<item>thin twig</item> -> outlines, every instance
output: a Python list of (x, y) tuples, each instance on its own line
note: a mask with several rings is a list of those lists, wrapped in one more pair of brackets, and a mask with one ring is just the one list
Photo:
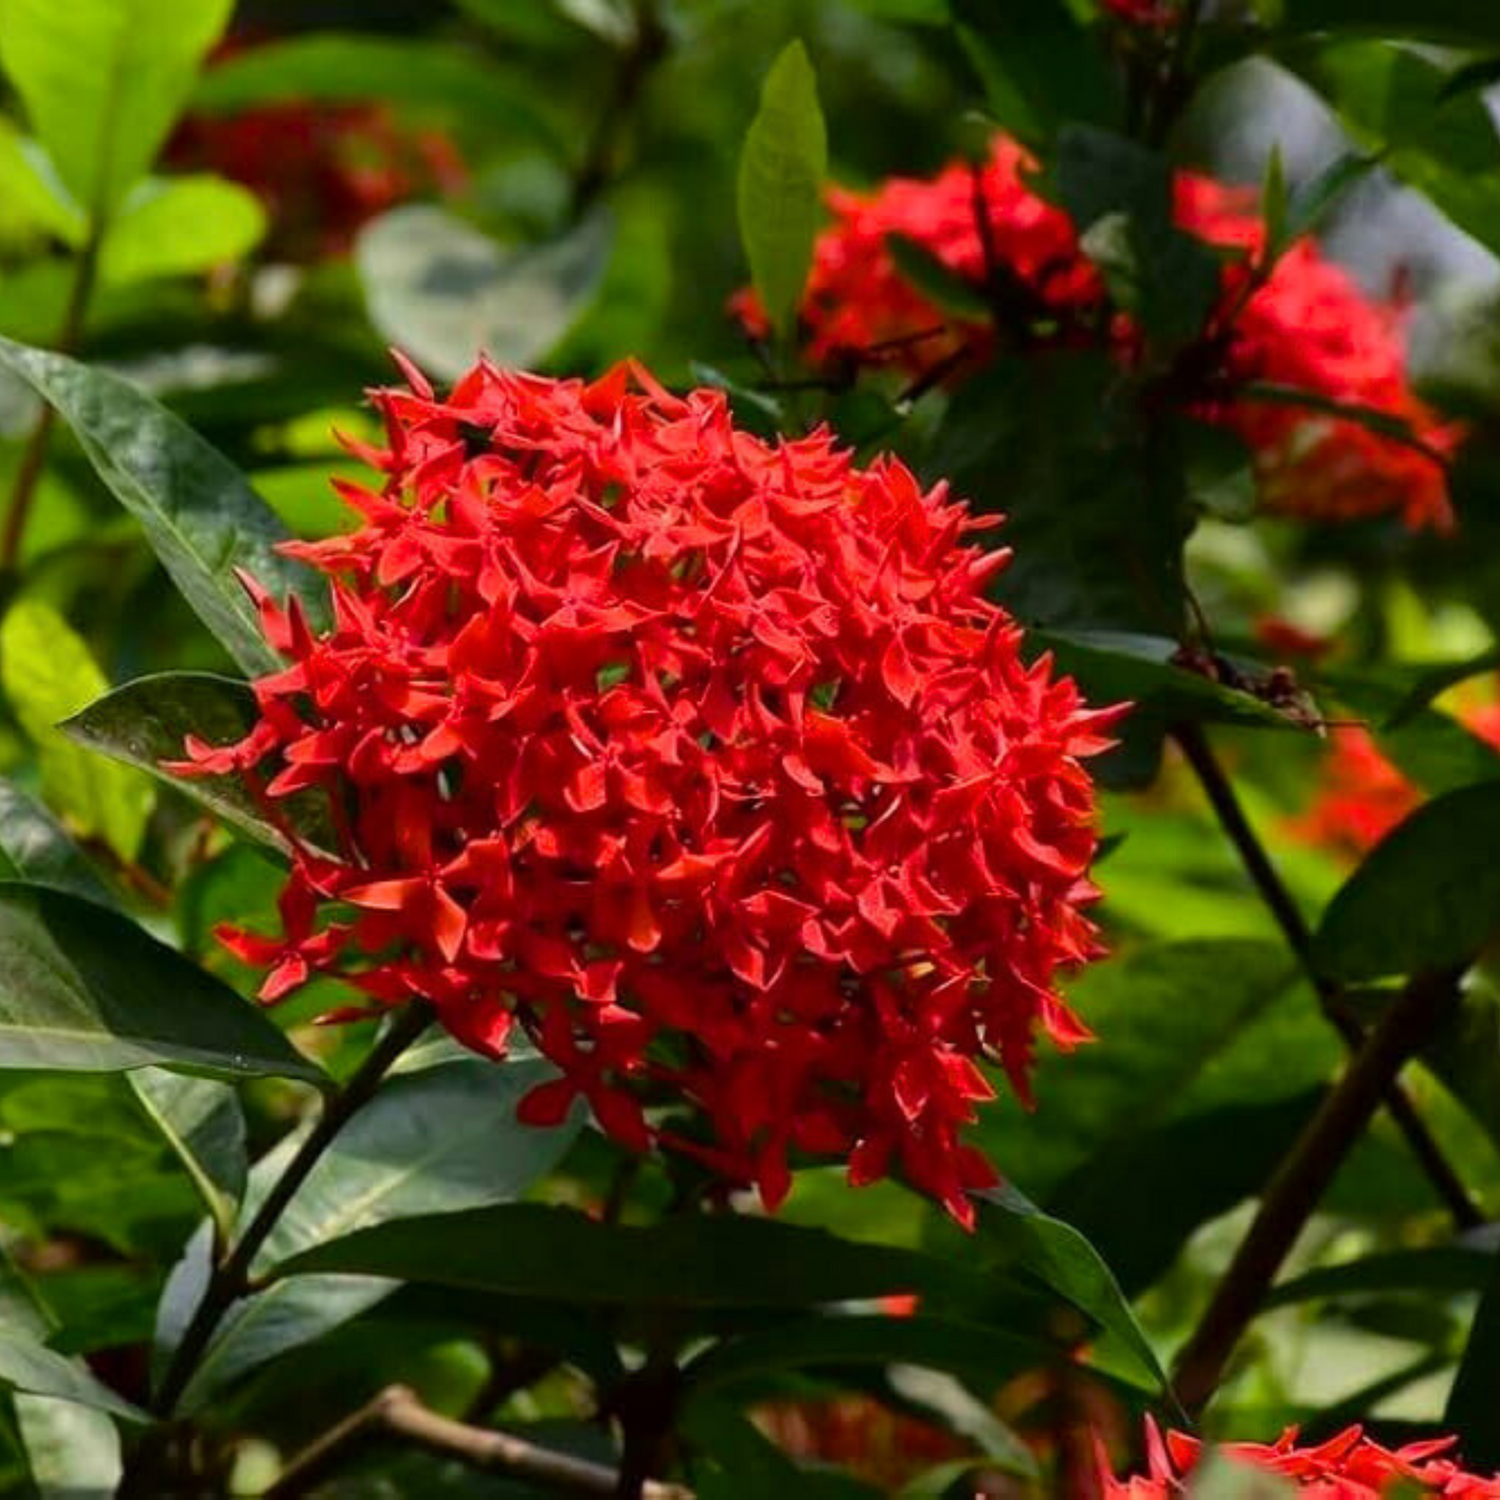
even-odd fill
[[(1300, 911), (1251, 826), (1228, 777), (1199, 725), (1182, 723), (1174, 731), (1174, 737), (1194, 771), (1220, 823), (1314, 989), (1323, 1012), (1351, 1050), (1358, 1050), (1365, 1038), (1365, 1029), (1348, 1007), (1342, 988), (1319, 972), (1312, 958), (1312, 934)], [(1476, 1228), (1485, 1219), (1404, 1089), (1393, 1078), (1384, 1101), (1423, 1170), (1460, 1229)]]
[[(0, 573), (11, 572), (17, 565), (31, 508), (45, 465), (56, 413), (52, 404), (44, 402), (29, 435), (19, 464), (0, 539)], [(79, 255), (68, 300), (54, 347), (58, 353), (72, 354), (80, 341), (85, 318), (96, 280), (103, 235), (102, 227), (95, 227)]]
[(1336, 1085), (1327, 1095), (1270, 1180), (1250, 1228), (1193, 1335), (1178, 1356), (1173, 1383), (1182, 1404), (1191, 1413), (1199, 1412), (1218, 1387), (1229, 1357), (1261, 1305), (1274, 1278), (1326, 1190), (1404, 1066), (1428, 1044), (1459, 999), (1462, 970), (1448, 970), (1415, 976), (1386, 1010)]
[[(262, 1500), (289, 1500), (302, 1495), (352, 1449), (369, 1440), (385, 1436), (400, 1440), (482, 1471), (504, 1473), (564, 1493), (594, 1496), (614, 1496), (619, 1476), (613, 1468), (539, 1446), (512, 1435), (455, 1421), (431, 1411), (408, 1386), (393, 1385), (329, 1430), (292, 1459)], [(650, 1479), (642, 1491), (647, 1500), (692, 1500), (692, 1491), (675, 1484)]]
[(171, 1417), (225, 1311), (248, 1289), (248, 1275), (255, 1256), (295, 1194), (343, 1126), (373, 1096), (394, 1060), (425, 1030), (430, 1017), (425, 1007), (414, 1003), (399, 1014), (349, 1081), (327, 1099), (319, 1118), (226, 1258), (216, 1267), (177, 1348), (151, 1407), (158, 1416)]

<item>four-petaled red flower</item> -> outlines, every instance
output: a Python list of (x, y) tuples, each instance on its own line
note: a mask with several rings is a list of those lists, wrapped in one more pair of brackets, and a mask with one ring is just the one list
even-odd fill
[[(1253, 283), (1265, 236), (1252, 192), (1225, 187), (1197, 174), (1178, 173), (1175, 210), (1181, 228), (1227, 253), (1218, 305), (1205, 330), (1205, 347), (1217, 351), (1193, 410), (1234, 430), (1251, 449), (1264, 508), (1326, 522), (1395, 513), (1413, 528), (1451, 526), (1444, 465), (1461, 432), (1443, 423), (1413, 392), (1407, 372), (1401, 307), (1372, 299), (1306, 235)], [(947, 312), (904, 275), (888, 245), (891, 235), (913, 240), (990, 302), (1009, 337), (1019, 332), (1023, 348), (1094, 345), (1128, 364), (1138, 359), (1142, 341), (1125, 316), (1109, 309), (1103, 284), (1066, 212), (1036, 195), (1026, 178), (1036, 165), (1015, 142), (999, 134), (982, 169), (953, 164), (931, 179), (891, 178), (867, 195), (830, 187), (826, 203), (834, 221), (818, 238), (801, 313), (810, 358), (825, 364), (895, 363), (913, 375), (946, 369), (961, 351), (970, 367), (993, 352), (995, 333), (984, 319)], [(764, 334), (766, 322), (752, 291), (742, 291), (730, 305), (750, 333)], [(1408, 441), (1338, 410), (1361, 408), (1406, 430)], [(1250, 385), (1294, 388), (1322, 407), (1250, 392)]]
[(888, 457), (860, 469), (825, 431), (771, 445), (736, 429), (722, 393), (670, 394), (633, 366), (590, 384), (502, 371), (482, 362), (443, 400), (424, 384), (376, 393), (390, 446), (364, 454), (386, 477), (380, 493), (343, 487), (365, 524), (353, 534), (284, 549), (330, 575), (335, 624), (322, 635), (260, 593), (266, 635), (289, 664), (254, 685), (262, 719), (240, 746), (188, 745), (189, 770), (250, 776), (273, 808), (295, 793), (324, 792), (340, 842), (331, 855), (296, 849), (279, 938), (227, 933), (235, 952), (270, 971), (261, 994), (276, 1000), (318, 973), (341, 975), (380, 1008), (423, 999), (467, 1046), (498, 1057), (518, 1024), (561, 1073), (524, 1101), (525, 1120), (556, 1122), (581, 1095), (605, 1131), (633, 1148), (655, 1141), (693, 1153), (774, 1206), (787, 1193), (790, 1152), (844, 1157), (856, 1183), (896, 1171), (969, 1223), (967, 1188), (994, 1181), (991, 1167), (959, 1135), (992, 1088), (975, 1060), (993, 1057), (1024, 1098), (1037, 1027), (1067, 1047), (1084, 1034), (1055, 991), (1057, 976), (1097, 953), (1088, 870), (1096, 846), (1093, 787), (1082, 760), (1103, 750), (1120, 709), (1087, 710), (1073, 682), (1022, 656), (1022, 632), (983, 590), (1005, 556), (964, 540), (989, 525)]
[[(1239, 1463), (1276, 1475), (1291, 1484), (1296, 1493), (1317, 1500), (1378, 1500), (1405, 1485), (1435, 1495), (1470, 1500), (1496, 1500), (1500, 1495), (1500, 1475), (1487, 1478), (1465, 1472), (1450, 1453), (1458, 1439), (1442, 1437), (1387, 1449), (1364, 1435), (1360, 1426), (1353, 1426), (1321, 1444), (1299, 1448), (1297, 1428), (1288, 1428), (1274, 1444), (1227, 1443), (1218, 1450)], [(1099, 1458), (1103, 1500), (1170, 1500), (1190, 1493), (1187, 1481), (1204, 1454), (1200, 1441), (1175, 1431), (1164, 1435), (1147, 1419), (1147, 1474), (1115, 1479), (1101, 1445)]]

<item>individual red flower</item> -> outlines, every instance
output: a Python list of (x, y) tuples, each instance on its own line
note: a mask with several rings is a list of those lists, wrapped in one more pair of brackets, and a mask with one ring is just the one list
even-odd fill
[(389, 447), (361, 452), (386, 478), (380, 492), (341, 487), (365, 521), (355, 533), (284, 549), (330, 575), (335, 623), (322, 635), (257, 590), (266, 634), (288, 665), (254, 684), (262, 718), (239, 746), (188, 745), (189, 771), (246, 776), (273, 812), (294, 794), (326, 794), (338, 849), (295, 849), (279, 938), (227, 933), (237, 954), (270, 970), (262, 995), (276, 1000), (316, 974), (341, 975), (380, 1008), (423, 999), (465, 1045), (498, 1057), (518, 1024), (561, 1073), (525, 1100), (522, 1118), (545, 1125), (585, 1097), (604, 1130), (633, 1148), (655, 1141), (691, 1152), (775, 1206), (787, 1191), (789, 1151), (843, 1157), (856, 1184), (895, 1170), (969, 1223), (967, 1188), (994, 1181), (992, 1169), (959, 1135), (991, 1088), (975, 1061), (994, 1058), (1024, 1099), (1037, 1028), (1066, 1048), (1086, 1034), (1055, 992), (1057, 977), (1097, 953), (1088, 868), (1096, 846), (1093, 787), (1082, 761), (1104, 749), (1119, 709), (1087, 710), (1073, 682), (1022, 658), (1022, 632), (984, 590), (1007, 556), (964, 540), (990, 525), (889, 457), (861, 470), (826, 431), (770, 445), (735, 428), (722, 392), (672, 396), (634, 365), (589, 384), (502, 371), (482, 362), (442, 400), (424, 384), (376, 393)]
[[(1366, 1437), (1359, 1426), (1353, 1426), (1321, 1444), (1307, 1447), (1297, 1446), (1298, 1429), (1289, 1427), (1274, 1444), (1228, 1443), (1219, 1448), (1226, 1457), (1288, 1480), (1298, 1494), (1318, 1500), (1377, 1500), (1403, 1485), (1421, 1487), (1431, 1494), (1473, 1500), (1500, 1498), (1500, 1476), (1487, 1478), (1465, 1472), (1450, 1454), (1458, 1439), (1448, 1437), (1416, 1442), (1391, 1450)], [(1101, 1446), (1099, 1458), (1103, 1500), (1169, 1500), (1190, 1493), (1186, 1482), (1203, 1455), (1204, 1447), (1198, 1440), (1174, 1431), (1164, 1435), (1147, 1419), (1147, 1474), (1116, 1479)]]
[[(1381, 752), (1370, 732), (1358, 726), (1338, 727), (1331, 732), (1333, 748), (1323, 764), (1315, 799), (1308, 810), (1292, 822), (1292, 830), (1307, 842), (1356, 857), (1363, 855), (1422, 803), (1421, 791)], [(1500, 750), (1500, 702), (1460, 709), (1457, 716), (1465, 727)]]
[(318, 103), (289, 101), (227, 115), (193, 114), (182, 120), (168, 148), (168, 162), (184, 170), (210, 170), (245, 186), (264, 203), (270, 223), (266, 253), (283, 260), (300, 262), (347, 254), (359, 229), (372, 218), (405, 201), (424, 194), (450, 194), (461, 189), (467, 180), (463, 165), (449, 138), (434, 130), (412, 132), (402, 127), (388, 109), (376, 103)]
[[(1196, 412), (1235, 431), (1251, 449), (1263, 508), (1325, 522), (1395, 513), (1413, 528), (1451, 526), (1444, 462), (1460, 437), (1414, 394), (1407, 373), (1401, 308), (1369, 298), (1342, 268), (1326, 259), (1311, 236), (1296, 241), (1263, 278), (1255, 268), (1266, 238), (1252, 193), (1183, 172), (1176, 179), (1176, 213), (1181, 228), (1228, 253), (1221, 298), (1205, 332), (1205, 346), (1218, 355), (1203, 377)], [(947, 313), (906, 277), (889, 248), (890, 235), (911, 238), (996, 307), (1003, 334), (1023, 348), (1092, 345), (1129, 364), (1138, 359), (1142, 341), (1124, 316), (1110, 312), (1100, 277), (1083, 254), (1076, 228), (1062, 210), (1038, 197), (1026, 180), (1035, 164), (1013, 140), (998, 134), (982, 171), (954, 163), (929, 180), (894, 177), (866, 196), (831, 187), (826, 197), (833, 221), (816, 242), (812, 269), (800, 311), (810, 359), (821, 364), (893, 363), (915, 376), (945, 368), (961, 350), (972, 366), (993, 352), (996, 334), (987, 321)], [(732, 309), (752, 335), (765, 333), (765, 319), (751, 291), (733, 298)], [(1364, 408), (1408, 431), (1409, 440), (1380, 431), (1327, 407)], [(1251, 384), (1293, 388), (1324, 408), (1247, 392)]]

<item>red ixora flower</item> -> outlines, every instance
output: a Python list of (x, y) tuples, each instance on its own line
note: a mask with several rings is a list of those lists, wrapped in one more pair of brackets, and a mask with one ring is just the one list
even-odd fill
[[(1289, 1427), (1274, 1444), (1227, 1443), (1218, 1450), (1235, 1461), (1274, 1474), (1290, 1482), (1297, 1493), (1318, 1500), (1377, 1500), (1403, 1484), (1419, 1486), (1430, 1494), (1474, 1500), (1496, 1500), (1500, 1495), (1500, 1476), (1486, 1478), (1465, 1472), (1449, 1453), (1458, 1440), (1451, 1437), (1415, 1442), (1392, 1451), (1365, 1437), (1361, 1428), (1354, 1425), (1320, 1445), (1298, 1447), (1298, 1429)], [(1147, 1475), (1115, 1479), (1101, 1446), (1099, 1457), (1103, 1500), (1167, 1500), (1188, 1494), (1187, 1479), (1204, 1454), (1201, 1442), (1176, 1431), (1164, 1435), (1147, 1419)]]
[[(421, 998), (462, 1043), (498, 1057), (518, 1024), (561, 1072), (522, 1105), (526, 1121), (557, 1122), (581, 1094), (606, 1132), (633, 1148), (655, 1141), (690, 1152), (775, 1206), (787, 1192), (789, 1150), (846, 1158), (855, 1184), (899, 1169), (964, 1223), (973, 1216), (965, 1190), (995, 1177), (959, 1133), (991, 1090), (975, 1059), (995, 1058), (1023, 1098), (1037, 1027), (1066, 1049), (1087, 1035), (1054, 991), (1058, 974), (1093, 957), (1094, 791), (1082, 760), (1103, 750), (1121, 709), (1091, 710), (1046, 661), (1023, 662), (1021, 629), (983, 591), (1008, 554), (965, 542), (990, 525), (889, 457), (861, 470), (825, 431), (771, 445), (736, 429), (722, 392), (671, 395), (634, 365), (589, 384), (509, 372), (481, 362), (442, 400), (412, 371), (412, 389), (376, 392), (390, 446), (364, 454), (386, 477), (380, 493), (342, 487), (365, 521), (355, 534), (284, 548), (330, 576), (335, 623), (325, 635), (260, 594), (265, 633), (289, 664), (254, 685), (262, 718), (237, 747), (189, 742), (188, 772), (248, 775), (274, 805), (309, 788), (325, 793), (342, 834), (335, 857), (296, 850), (278, 938), (226, 932), (232, 951), (271, 970), (260, 993), (274, 1001), (316, 974), (340, 974), (382, 1008)], [(648, 1124), (648, 1105), (679, 1106)]]
[(400, 125), (389, 110), (381, 104), (286, 101), (227, 115), (194, 114), (184, 118), (168, 147), (168, 159), (175, 168), (212, 171), (244, 185), (263, 202), (270, 220), (267, 254), (297, 263), (347, 254), (359, 229), (370, 219), (416, 196), (459, 192), (468, 178), (452, 141), (436, 130), (411, 131)]
[[(1265, 240), (1253, 190), (1227, 188), (1201, 175), (1180, 172), (1175, 185), (1179, 226), (1226, 253), (1221, 300), (1206, 332), (1220, 353), (1196, 412), (1237, 432), (1251, 450), (1263, 506), (1270, 510), (1328, 522), (1395, 513), (1413, 528), (1451, 526), (1444, 462), (1461, 436), (1415, 396), (1407, 374), (1401, 307), (1372, 299), (1307, 236), (1296, 242), (1253, 290), (1249, 281)], [(1015, 141), (998, 134), (982, 169), (954, 163), (931, 179), (891, 178), (867, 195), (830, 187), (826, 202), (833, 221), (819, 236), (800, 314), (811, 360), (824, 364), (894, 363), (914, 376), (932, 372), (966, 350), (969, 368), (993, 352), (994, 334), (985, 324), (947, 313), (904, 276), (889, 248), (889, 235), (909, 237), (979, 291), (989, 280), (1006, 323), (1024, 326), (1025, 347), (1103, 347), (1124, 363), (1137, 359), (1141, 339), (1106, 304), (1103, 282), (1083, 253), (1075, 227), (1064, 211), (1038, 197), (1026, 179), (1036, 164)], [(1370, 409), (1407, 427), (1414, 441), (1406, 442), (1327, 409), (1327, 405)], [(765, 318), (752, 291), (741, 291), (730, 308), (753, 336), (765, 333)], [(1251, 383), (1294, 388), (1325, 404), (1324, 409), (1244, 394)]]

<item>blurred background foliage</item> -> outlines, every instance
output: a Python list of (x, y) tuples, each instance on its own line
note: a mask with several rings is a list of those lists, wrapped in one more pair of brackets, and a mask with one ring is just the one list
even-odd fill
[[(1049, 158), (1057, 120), (1108, 109), (1092, 78), (1129, 85), (1139, 34), (1087, 0), (1049, 0), (1016, 19), (999, 0), (244, 0), (201, 69), (196, 52), (144, 77), (181, 116), (142, 126), (140, 172), (105, 185), (36, 150), (48, 105), (12, 89), (0, 121), (0, 335), (77, 354), (154, 394), (240, 467), (293, 533), (316, 537), (348, 524), (327, 480), (362, 472), (333, 436), (374, 437), (361, 390), (392, 379), (391, 344), (446, 380), (485, 348), (501, 361), (587, 376), (633, 356), (669, 385), (724, 384), (744, 422), (765, 431), (826, 421), (866, 452), (892, 446), (992, 509), (1011, 510), (1018, 473), (1041, 494), (1016, 525), (1041, 556), (1060, 513), (1108, 579), (1113, 532), (1086, 529), (1096, 510), (1127, 531), (1147, 526), (1130, 457), (1067, 468), (1096, 425), (1075, 391), (1020, 400), (992, 385), (987, 406), (941, 386), (912, 400), (903, 380), (820, 380), (784, 346), (757, 351), (727, 307), (749, 276), (737, 226), (736, 165), (769, 68), (791, 38), (801, 38), (816, 75), (832, 180), (860, 189), (976, 152), (997, 123)], [(1319, 799), (1357, 775), (1318, 724), (1366, 723), (1401, 783), (1399, 804), (1496, 778), (1497, 753), (1463, 726), (1491, 702), (1500, 594), (1500, 158), (1492, 93), (1500, 73), (1500, 15), (1480, 0), (1204, 0), (1194, 47), (1162, 93), (1155, 141), (1174, 162), (1260, 193), (1275, 178), (1292, 200), (1336, 182), (1317, 235), (1372, 299), (1405, 303), (1412, 379), (1465, 432), (1448, 475), (1456, 532), (1413, 532), (1390, 514), (1330, 526), (1248, 512), (1242, 458), (1197, 475), (1185, 576), (1211, 652), (1251, 675), (1291, 664), (1303, 712), (1275, 725), (1237, 678), (1214, 738), (1244, 806), (1309, 923), (1342, 885), (1361, 850), (1317, 818)], [(1002, 1097), (977, 1132), (1018, 1189), (1086, 1234), (1112, 1269), (1163, 1359), (1186, 1337), (1248, 1219), (1252, 1199), (1339, 1068), (1343, 1050), (1285, 939), (1162, 729), (1203, 687), (1151, 655), (1177, 622), (1117, 619), (1091, 594), (1077, 610), (1023, 559), (1005, 596), (1100, 696), (1148, 699), (1108, 774), (1101, 913), (1114, 954), (1071, 987), (1098, 1044), (1041, 1062), (1035, 1115)], [(6, 560), (0, 646), (0, 771), (57, 815), (147, 927), (245, 992), (255, 979), (212, 942), (215, 922), (272, 922), (279, 871), (143, 774), (88, 755), (51, 728), (113, 685), (170, 666), (230, 670), (73, 438), (59, 427), (38, 450), (39, 405), (21, 381), (0, 375), (0, 497), (35, 490)], [(1394, 1434), (1442, 1419), (1495, 1241), (1482, 1226), (1464, 1236), (1384, 1116), (1345, 1163), (1209, 1416), (1213, 1432), (1268, 1435), (1290, 1420), (1319, 1435), (1358, 1415)], [(0, 1238), (77, 1354), (122, 1389), (139, 1391), (158, 1296), (202, 1209), (191, 1183), (123, 1077), (0, 1071)], [(362, 1396), (401, 1379), (441, 1411), (489, 1416), (606, 1458), (576, 1354), (545, 1357), (565, 1308), (495, 1304), (479, 1329), (466, 1306), (409, 1287), (362, 1314), (248, 1354), (205, 1420), (225, 1442), (226, 1482), (248, 1489)], [(1054, 1370), (966, 1371), (923, 1382), (916, 1358), (751, 1371), (724, 1388), (797, 1458), (850, 1464), (880, 1490), (935, 1473), (915, 1494), (962, 1493), (966, 1454), (1012, 1469), (1017, 1431), (1045, 1458), (1072, 1389)], [(1485, 1220), (1500, 1213), (1500, 997), (1481, 968), (1451, 1030), (1405, 1081)], [(955, 1230), (894, 1186), (852, 1193), (831, 1168), (799, 1172), (786, 1219), (963, 1260)], [(328, 1488), (328, 1494), (522, 1493), (410, 1455)], [(742, 1476), (826, 1492), (706, 1412), (699, 1438), (740, 1480), (701, 1476), (704, 1493), (757, 1493)], [(535, 1194), (597, 1204), (622, 1168), (615, 1147), (585, 1136)], [(360, 1056), (369, 1028), (306, 1030), (330, 996), (310, 992), (274, 1015), (337, 1074)], [(275, 1144), (300, 1107), (295, 1086), (261, 1080), (243, 1087), (251, 1157)], [(51, 1414), (21, 1409), (0, 1420), (6, 1493), (41, 1486), (33, 1434)], [(661, 1165), (644, 1163), (631, 1188), (643, 1218), (672, 1191)], [(117, 0), (69, 0), (96, 45), (107, 45)], [(1126, 1449), (1129, 1405), (1102, 1387), (1086, 1396)], [(6, 42), (28, 0), (0, 0), (0, 69), (24, 76)], [(201, 13), (206, 52), (223, 18), (195, 0), (167, 25)], [(1465, 1436), (1494, 1462), (1500, 1419)], [(1032, 473), (1041, 450), (1061, 452), (1062, 481)], [(1101, 625), (1136, 632), (1134, 647), (1077, 633)], [(447, 1059), (449, 1086), (468, 1087), (468, 1063)]]

